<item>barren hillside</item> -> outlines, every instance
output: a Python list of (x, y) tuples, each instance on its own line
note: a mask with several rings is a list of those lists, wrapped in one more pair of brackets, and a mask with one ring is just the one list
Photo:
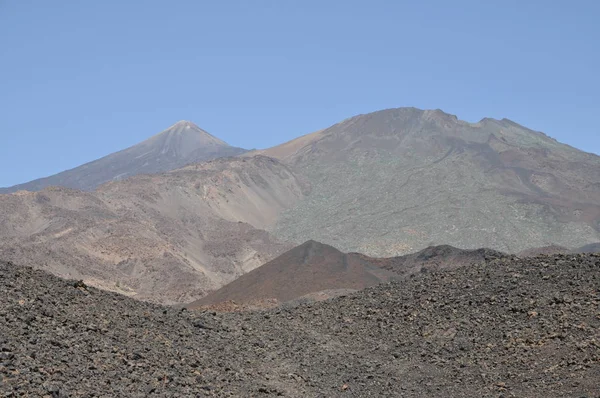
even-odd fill
[(308, 192), (308, 187), (285, 166), (269, 157), (258, 157), (221, 159), (157, 175), (133, 177), (123, 181), (109, 183), (90, 193), (62, 188), (47, 188), (39, 192), (20, 192), (0, 197), (0, 256), (19, 264), (32, 264), (61, 276), (84, 279), (89, 284), (146, 299), (165, 303), (186, 302), (196, 299), (277, 256), (291, 247), (262, 230), (274, 223), (280, 211), (293, 205)]

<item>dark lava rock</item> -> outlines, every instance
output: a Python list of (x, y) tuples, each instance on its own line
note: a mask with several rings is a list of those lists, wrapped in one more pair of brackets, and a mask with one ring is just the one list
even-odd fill
[(520, 259), (503, 258), (452, 270), (430, 272), (322, 302), (260, 312), (228, 313), (177, 311), (87, 287), (88, 295), (76, 284), (39, 271), (0, 262), (0, 396), (23, 397), (272, 397), (600, 397), (600, 254), (571, 254)]

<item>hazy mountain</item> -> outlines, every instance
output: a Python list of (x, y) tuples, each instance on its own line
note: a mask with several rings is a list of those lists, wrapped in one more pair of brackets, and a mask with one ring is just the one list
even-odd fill
[(81, 279), (91, 285), (149, 300), (165, 303), (188, 302), (201, 297), (293, 247), (275, 238), (263, 230), (273, 225), (282, 210), (292, 206), (307, 193), (308, 187), (279, 161), (262, 156), (248, 158), (226, 158), (189, 166), (162, 174), (137, 176), (103, 185), (93, 193), (58, 187), (47, 188), (39, 192), (21, 192), (0, 196), (0, 257), (20, 264), (40, 267), (60, 276)]
[(398, 108), (353, 117), (326, 129), (260, 152), (287, 162), (310, 181), (313, 192), (293, 208), (283, 213), (273, 233), (281, 237), (298, 243), (313, 239), (335, 246), (346, 252), (355, 251), (374, 256), (393, 256), (414, 252), (428, 246), (447, 244), (464, 248), (488, 247), (505, 252), (515, 253), (525, 249), (555, 244), (571, 248), (600, 241), (600, 157), (567, 146), (539, 132), (533, 131), (506, 119), (498, 120), (486, 118), (476, 123), (469, 123), (438, 110), (421, 110), (413, 108)]
[(20, 190), (38, 191), (49, 186), (59, 186), (89, 191), (106, 182), (116, 180), (120, 180), (133, 175), (155, 173), (177, 169), (191, 163), (214, 159), (220, 157), (232, 156), (244, 153), (244, 149), (233, 147), (208, 133), (189, 121), (180, 121), (164, 131), (134, 146), (72, 169), (44, 178), (39, 179), (7, 188), (0, 188), (0, 193), (8, 193)]

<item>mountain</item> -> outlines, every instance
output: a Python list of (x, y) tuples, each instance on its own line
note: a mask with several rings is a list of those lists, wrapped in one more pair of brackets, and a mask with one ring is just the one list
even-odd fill
[(368, 258), (355, 254), (345, 254), (330, 246), (313, 241), (307, 241), (267, 263), (240, 277), (220, 289), (189, 305), (188, 309), (231, 301), (246, 303), (274, 299), (278, 302), (286, 302), (310, 294), (330, 290), (359, 290), (396, 278), (394, 274), (371, 264)]
[(191, 397), (433, 397), (597, 397), (600, 368), (600, 327), (598, 287), (600, 283), (600, 254), (572, 255), (522, 259), (510, 258), (443, 272), (433, 272), (399, 282), (377, 285), (357, 293), (317, 303), (262, 311), (227, 314), (210, 311), (186, 311), (139, 302), (114, 293), (99, 291), (80, 282), (62, 280), (46, 273), (0, 262), (0, 396), (65, 397), (144, 397), (148, 396)]
[(51, 186), (38, 192), (23, 191), (0, 196), (0, 257), (18, 264), (36, 266), (63, 277), (82, 279), (90, 285), (161, 303), (183, 303), (197, 299), (270, 260), (292, 247), (263, 230), (274, 225), (280, 211), (293, 205), (309, 192), (309, 187), (286, 166), (271, 158), (257, 156), (248, 158), (224, 158), (189, 166), (161, 174), (136, 176), (102, 185), (93, 193)]
[(413, 108), (397, 108), (353, 117), (333, 126), (259, 153), (281, 159), (311, 183), (312, 193), (292, 208), (283, 213), (272, 231), (275, 235), (298, 244), (309, 239), (332, 245), (345, 252), (360, 252), (371, 256), (388, 257), (411, 253), (427, 247), (444, 244), (470, 249), (485, 247), (508, 253), (516, 253), (529, 248), (555, 245), (577, 247), (600, 241), (600, 157), (560, 143), (542, 133), (531, 130), (506, 119), (498, 120), (487, 118), (472, 124), (438, 110), (421, 110)]
[[(527, 249), (547, 246), (580, 247), (600, 241), (600, 157), (577, 150), (508, 120), (485, 119), (471, 124), (438, 110), (428, 111), (401, 107), (358, 116), (271, 149), (186, 166), (165, 172), (124, 177), (120, 171), (133, 165), (145, 173), (186, 162), (202, 152), (216, 154), (225, 144), (185, 121), (137, 146), (81, 167), (96, 170), (99, 174), (79, 174), (90, 190), (97, 176), (111, 174), (111, 180), (91, 191), (49, 186), (38, 192), (21, 191), (0, 196), (0, 257), (21, 264), (34, 264), (61, 276), (84, 279), (86, 283), (159, 303), (181, 303), (197, 300), (303, 242), (314, 240), (338, 248), (342, 254), (330, 258), (350, 258), (366, 278), (365, 262), (354, 251), (371, 258), (393, 258), (442, 244), (467, 249), (486, 247), (506, 253), (517, 253)], [(319, 264), (295, 262), (299, 269), (312, 269)], [(421, 259), (405, 263), (420, 271)], [(439, 249), (442, 257), (453, 256), (452, 249)], [(437, 268), (435, 255), (424, 269)], [(459, 252), (454, 263), (470, 261)], [(357, 275), (344, 274), (344, 284)], [(277, 291), (273, 298), (285, 300)], [(333, 262), (330, 271), (339, 270)]]
[(106, 182), (123, 179), (130, 176), (141, 174), (152, 174), (177, 169), (188, 164), (222, 157), (238, 155), (246, 151), (244, 149), (233, 147), (206, 132), (190, 121), (180, 121), (164, 131), (136, 145), (75, 168), (44, 178), (39, 179), (7, 188), (0, 188), (0, 194), (15, 192), (20, 190), (37, 191), (50, 186), (59, 186), (81, 190), (89, 191)]

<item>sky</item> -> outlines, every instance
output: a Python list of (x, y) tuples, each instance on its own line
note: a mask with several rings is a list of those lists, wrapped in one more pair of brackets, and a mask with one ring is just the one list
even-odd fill
[(160, 1), (0, 0), (0, 186), (9, 186), (65, 170), (135, 144), (181, 120), (189, 120), (232, 145), (248, 148), (265, 148), (329, 126), (354, 115), (401, 106), (443, 110), (471, 123), (486, 117), (507, 118), (583, 150), (600, 154), (600, 23), (600, 2), (593, 0), (414, 1), (391, 0), (219, 0)]

